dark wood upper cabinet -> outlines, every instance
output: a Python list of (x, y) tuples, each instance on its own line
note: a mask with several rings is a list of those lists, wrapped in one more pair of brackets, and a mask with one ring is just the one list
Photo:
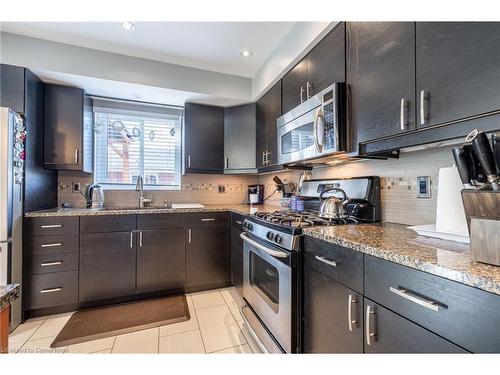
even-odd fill
[(137, 235), (133, 235), (133, 232), (128, 231), (126, 232), (118, 232), (82, 234), (80, 236), (79, 289), (79, 301), (82, 302), (110, 298), (134, 295), (136, 288), (136, 245)]
[(273, 166), (278, 163), (277, 146), (277, 129), (276, 120), (282, 115), (281, 105), (282, 81), (280, 80), (263, 95), (256, 103), (256, 163), (258, 168)]
[(184, 288), (185, 284), (186, 271), (185, 266), (185, 230), (182, 228), (174, 229), (143, 231), (138, 233), (139, 238), (137, 250), (137, 292), (140, 293), (162, 291), (172, 289)]
[(426, 127), (445, 123), (483, 114), (500, 109), (500, 23), (496, 22), (416, 22), (416, 63), (417, 93), (419, 101), (419, 110), (417, 111), (418, 127)]
[(93, 169), (93, 140), (92, 99), (84, 94), (83, 90), (78, 88), (56, 85), (45, 85), (44, 154), (44, 164), (46, 169), (70, 170), (91, 173)]
[(247, 172), (255, 172), (256, 164), (255, 152), (256, 130), (256, 103), (248, 104), (225, 108), (224, 111), (224, 168), (226, 173)]
[[(408, 354), (417, 353), (468, 353), (465, 350), (459, 347), (437, 335), (398, 315), (387, 309), (365, 298), (364, 302), (367, 320), (365, 322), (365, 340), (364, 347), (365, 353), (404, 353)], [(367, 339), (367, 334), (372, 335)]]
[(185, 109), (184, 164), (184, 169), (185, 173), (197, 173), (222, 174), (224, 169), (224, 108), (212, 106), (190, 103), (185, 103)]
[[(304, 325), (303, 336), (305, 353), (363, 353), (363, 297), (359, 294), (338, 283), (331, 278), (319, 272), (306, 262), (304, 268), (304, 314), (303, 319)], [(352, 320), (349, 325), (349, 316)]]
[(335, 82), (345, 82), (345, 23), (341, 22), (330, 32), (293, 68), (282, 78), (283, 83), (282, 112), (286, 113), (312, 96)]
[(415, 24), (410, 22), (361, 22), (361, 23), (347, 23), (348, 57), (348, 82), (350, 93), (349, 99), (352, 128), (357, 130), (357, 141), (361, 143), (383, 137), (395, 135), (415, 129)]
[(25, 68), (22, 67), (4, 64), (0, 64), (0, 107), (7, 107), (18, 113), (25, 113)]
[(228, 244), (229, 240), (228, 226), (222, 226), (188, 228), (188, 235), (186, 261), (187, 287), (195, 287), (213, 285), (226, 285), (230, 284), (230, 261), (229, 248)]

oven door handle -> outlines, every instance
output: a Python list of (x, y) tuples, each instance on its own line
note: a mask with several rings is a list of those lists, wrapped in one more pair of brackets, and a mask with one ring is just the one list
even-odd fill
[(265, 252), (271, 256), (278, 258), (287, 258), (288, 254), (284, 252), (280, 251), (272, 250), (249, 238), (245, 233), (241, 233), (240, 236), (245, 242), (247, 242), (253, 246)]

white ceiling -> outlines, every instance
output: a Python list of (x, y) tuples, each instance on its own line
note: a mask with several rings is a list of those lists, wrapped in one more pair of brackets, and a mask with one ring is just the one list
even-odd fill
[[(291, 30), (296, 22), (134, 22), (137, 31), (131, 32), (122, 29), (119, 22), (2, 22), (2, 29), (7, 32), (84, 47), (197, 68), (207, 70), (253, 78), (274, 50)], [(244, 49), (250, 49), (254, 55), (245, 59), (239, 53)]]

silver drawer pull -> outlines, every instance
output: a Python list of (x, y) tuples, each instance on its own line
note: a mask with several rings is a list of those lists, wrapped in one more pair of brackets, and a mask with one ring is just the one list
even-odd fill
[(56, 247), (62, 246), (62, 243), (50, 243), (48, 244), (41, 244), (40, 246), (41, 248)]
[(366, 344), (369, 346), (373, 345), (372, 344), (372, 338), (376, 338), (376, 333), (371, 331), (371, 326), (370, 328), (371, 321), (371, 317), (375, 315), (375, 313), (370, 305), (367, 305), (366, 309), (365, 328)]
[(54, 288), (44, 289), (39, 292), (43, 294), (47, 293), (51, 293), (58, 292), (62, 290), (62, 287), (55, 287), (57, 288)]
[(329, 260), (324, 257), (319, 256), (315, 256), (316, 259), (320, 261), (333, 267), (336, 267), (337, 265), (336, 261), (332, 260)]
[(217, 219), (213, 218), (202, 218), (201, 221), (206, 222), (210, 221), (214, 221)]
[(64, 262), (60, 261), (56, 261), (52, 262), (46, 262), (39, 264), (43, 267), (50, 266), (52, 266), (60, 265)]
[(357, 324), (357, 321), (352, 319), (352, 306), (357, 303), (357, 300), (353, 298), (354, 297), (350, 294), (349, 293), (348, 302), (348, 328), (351, 333), (353, 330), (353, 324)]
[(242, 225), (244, 223), (241, 221), (236, 220), (235, 222), (239, 225)]
[(50, 225), (41, 225), (42, 230), (43, 229), (58, 228), (62, 228), (63, 225), (61, 224), (54, 224)]
[(398, 288), (390, 287), (389, 290), (399, 296), (410, 301), (434, 311), (438, 312), (439, 310), (439, 306), (433, 301), (418, 297), (412, 294), (408, 291), (404, 289), (400, 288)]

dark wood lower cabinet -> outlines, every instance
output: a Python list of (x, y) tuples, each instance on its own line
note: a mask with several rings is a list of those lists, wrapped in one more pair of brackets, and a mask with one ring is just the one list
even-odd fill
[(243, 293), (243, 241), (240, 236), (243, 231), (234, 226), (232, 226), (230, 231), (231, 269), (231, 281), (239, 295), (242, 297)]
[[(364, 349), (366, 353), (465, 353), (468, 352), (450, 342), (412, 322), (365, 298), (364, 302), (366, 315), (365, 324), (365, 338)], [(369, 340), (366, 335), (370, 335)]]
[(134, 295), (136, 284), (136, 235), (131, 236), (132, 232), (128, 231), (126, 232), (121, 232), (86, 234), (80, 235), (80, 260), (79, 283), (79, 302)]
[(303, 348), (305, 353), (363, 353), (363, 319), (362, 315), (363, 301), (362, 296), (338, 283), (331, 278), (317, 271), (305, 263), (304, 270), (304, 337)]
[(153, 292), (171, 289), (183, 288), (185, 285), (186, 272), (185, 265), (185, 232), (184, 228), (174, 229), (143, 231), (138, 234), (142, 239), (140, 238), (137, 248), (137, 293)]
[(221, 285), (230, 283), (230, 262), (228, 241), (229, 243), (228, 226), (214, 226), (210, 227), (188, 228), (188, 239), (186, 261), (187, 287), (193, 287), (207, 285)]

